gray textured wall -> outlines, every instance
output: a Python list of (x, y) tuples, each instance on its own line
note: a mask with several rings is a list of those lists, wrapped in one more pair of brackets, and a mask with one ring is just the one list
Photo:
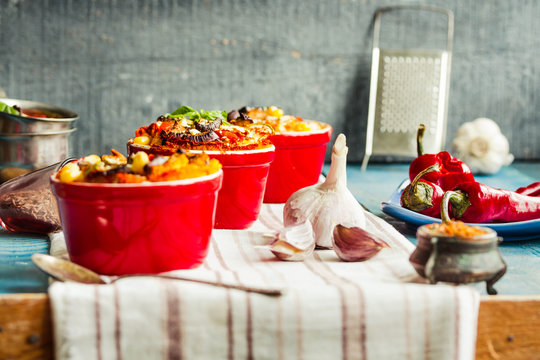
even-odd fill
[[(71, 138), (72, 152), (76, 155), (108, 152), (111, 147), (124, 150), (126, 141), (139, 126), (148, 124), (160, 114), (184, 104), (207, 109), (230, 109), (246, 105), (279, 105), (289, 113), (330, 122), (338, 133), (344, 131), (350, 140), (350, 161), (361, 161), (363, 154), (368, 103), (373, 13), (380, 6), (413, 3), (409, 1), (328, 0), (321, 1), (291, 0), (174, 1), (68, 0), (0, 0), (0, 85), (9, 97), (35, 100), (68, 108), (79, 113), (78, 130)], [(540, 55), (540, 0), (509, 0), (435, 0), (428, 3), (449, 8), (455, 13), (455, 36), (448, 117), (448, 144), (461, 123), (484, 115), (496, 120), (510, 141), (512, 153), (521, 159), (540, 159), (539, 131)], [(397, 28), (385, 34), (398, 41), (406, 33)], [(415, 22), (404, 19), (405, 25), (419, 25)]]

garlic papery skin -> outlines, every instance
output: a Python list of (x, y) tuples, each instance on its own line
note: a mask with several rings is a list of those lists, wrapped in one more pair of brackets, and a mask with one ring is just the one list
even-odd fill
[(285, 204), (283, 212), (284, 225), (289, 226), (307, 221), (311, 223), (317, 248), (332, 248), (333, 229), (336, 224), (346, 223), (357, 227), (364, 228), (366, 222), (364, 210), (347, 187), (346, 176), (347, 154), (348, 150), (345, 135), (340, 134), (335, 141), (331, 157), (331, 165), (325, 182), (301, 189), (291, 195)]
[(474, 174), (493, 174), (499, 171), (502, 166), (511, 164), (514, 158), (509, 152), (509, 144), (507, 139), (501, 132), (499, 127), (493, 120), (486, 118), (479, 118), (473, 121), (465, 123), (460, 126), (452, 143), (452, 147), (454, 155), (467, 164)]
[(300, 224), (286, 227), (279, 232), (273, 242), (269, 246), (270, 249), (275, 256), (281, 260), (290, 261), (301, 261), (312, 255), (315, 247), (315, 240), (312, 228), (310, 222), (305, 222)]
[(361, 228), (355, 227), (349, 227), (341, 225), (336, 225), (333, 231), (333, 249), (341, 260), (349, 262), (356, 262), (368, 260), (377, 254), (384, 248), (389, 248), (390, 246), (383, 240)]

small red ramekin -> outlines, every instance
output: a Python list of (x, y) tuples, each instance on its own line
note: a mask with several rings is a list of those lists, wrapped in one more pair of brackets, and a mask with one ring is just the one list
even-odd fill
[(332, 131), (332, 127), (324, 123), (325, 127), (319, 130), (296, 132), (275, 133), (270, 139), (276, 148), (275, 157), (270, 168), (264, 199), (264, 203), (282, 203), (286, 202), (290, 195), (300, 189), (317, 183), (319, 179), (324, 163), (327, 145), (330, 140)]
[[(220, 161), (223, 171), (223, 186), (219, 192), (214, 229), (246, 229), (257, 220), (263, 200), (270, 166), (274, 158), (275, 150), (274, 145), (266, 148), (254, 150), (219, 152), (221, 151), (203, 151), (210, 156)], [(129, 139), (127, 146), (129, 155), (142, 150), (150, 154), (155, 153), (149, 146), (135, 144)], [(193, 153), (201, 153), (203, 150), (189, 150)], [(161, 151), (162, 155), (170, 155)]]
[(130, 184), (63, 183), (51, 175), (50, 182), (59, 207), (60, 217), (70, 258), (74, 262), (102, 274), (111, 275), (118, 275), (140, 273), (156, 273), (197, 267), (203, 262), (207, 254), (214, 221), (218, 192), (222, 184), (223, 174), (221, 170), (213, 174), (190, 179), (161, 182)]

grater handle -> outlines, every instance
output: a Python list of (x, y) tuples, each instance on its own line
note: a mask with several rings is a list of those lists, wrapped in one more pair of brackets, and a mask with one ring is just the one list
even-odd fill
[(451, 10), (435, 6), (427, 5), (400, 5), (396, 6), (392, 6), (384, 7), (377, 9), (375, 14), (374, 29), (373, 48), (379, 48), (380, 29), (381, 17), (382, 13), (395, 10), (416, 10), (429, 11), (441, 13), (447, 15), (448, 19), (448, 23), (447, 30), (448, 30), (447, 37), (446, 51), (450, 53), (452, 52), (452, 48), (454, 33), (454, 16)]

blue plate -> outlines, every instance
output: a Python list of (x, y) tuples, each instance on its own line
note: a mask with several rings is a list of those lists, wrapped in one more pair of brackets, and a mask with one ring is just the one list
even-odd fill
[[(467, 223), (470, 225), (477, 225), (492, 228), (506, 241), (532, 240), (536, 239), (540, 240), (540, 219), (507, 223), (489, 223), (477, 224)], [(400, 204), (400, 197), (403, 190), (408, 184), (410, 180), (404, 180), (392, 195), (388, 201), (382, 203), (382, 211), (387, 214), (414, 226), (419, 226), (436, 222), (441, 223), (440, 219), (427, 216), (402, 207)]]

